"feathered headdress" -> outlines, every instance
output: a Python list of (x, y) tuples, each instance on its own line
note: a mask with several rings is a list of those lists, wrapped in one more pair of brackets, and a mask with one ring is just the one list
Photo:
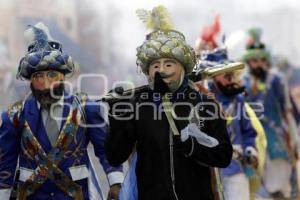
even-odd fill
[(196, 41), (196, 49), (202, 48), (200, 47), (200, 43), (204, 43), (208, 45), (213, 49), (218, 47), (218, 45), (216, 41), (216, 37), (219, 33), (221, 29), (220, 20), (220, 15), (216, 15), (211, 25), (208, 25), (203, 28)]
[(164, 6), (160, 5), (158, 6), (153, 8), (152, 11), (147, 10), (143, 9), (138, 9), (136, 12), (138, 17), (146, 24), (146, 28), (152, 31), (156, 31), (160, 30), (165, 31), (172, 30), (173, 28), (173, 24), (170, 15), (168, 11)]
[(248, 60), (254, 58), (263, 58), (268, 60), (270, 55), (269, 56), (269, 52), (265, 49), (265, 45), (261, 41), (262, 30), (259, 28), (252, 28), (248, 30), (248, 34), (249, 36), (246, 42), (246, 52), (243, 56), (243, 60), (247, 61)]
[(248, 35), (249, 35), (246, 46), (247, 49), (252, 49), (257, 48), (264, 49), (265, 47), (263, 43), (261, 41), (262, 30), (259, 28), (252, 28), (248, 30)]

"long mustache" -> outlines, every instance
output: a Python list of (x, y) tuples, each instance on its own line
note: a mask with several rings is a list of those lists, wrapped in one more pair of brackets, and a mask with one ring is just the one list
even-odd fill
[(225, 96), (231, 97), (241, 93), (245, 92), (245, 86), (240, 85), (236, 83), (233, 83), (226, 86), (223, 86), (221, 83), (217, 82), (217, 85), (218, 87)]
[(164, 72), (159, 72), (160, 75), (162, 79), (167, 78), (174, 76), (176, 72), (170, 73), (171, 74), (167, 74)]

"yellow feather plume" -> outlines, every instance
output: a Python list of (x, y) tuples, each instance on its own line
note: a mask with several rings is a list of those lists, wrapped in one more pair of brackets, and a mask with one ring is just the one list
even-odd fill
[(173, 24), (170, 15), (168, 11), (164, 6), (160, 5), (153, 8), (152, 11), (148, 11), (144, 9), (138, 9), (136, 12), (138, 16), (146, 25), (147, 29), (149, 29), (153, 31), (161, 30), (163, 31), (167, 31), (173, 29)]

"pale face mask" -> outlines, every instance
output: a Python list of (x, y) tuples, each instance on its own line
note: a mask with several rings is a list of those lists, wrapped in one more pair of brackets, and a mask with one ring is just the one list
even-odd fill
[(177, 60), (168, 58), (161, 58), (156, 60), (155, 60), (150, 64), (149, 68), (149, 72), (147, 77), (150, 88), (153, 89), (154, 85), (154, 80), (155, 74), (156, 72), (160, 73), (161, 76), (163, 80), (168, 86), (170, 91), (174, 92), (179, 88), (183, 81), (185, 73), (184, 70), (183, 66)]

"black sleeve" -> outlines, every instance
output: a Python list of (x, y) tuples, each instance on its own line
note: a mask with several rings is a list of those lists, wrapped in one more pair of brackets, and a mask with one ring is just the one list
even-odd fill
[(117, 166), (121, 164), (126, 161), (132, 152), (136, 142), (136, 138), (134, 118), (134, 111), (133, 104), (129, 103), (124, 103), (126, 104), (121, 104), (117, 105), (115, 104), (110, 106), (109, 119), (109, 133), (105, 143), (105, 150), (108, 162), (113, 166)]
[(213, 167), (217, 167), (222, 168), (226, 167), (230, 164), (232, 157), (232, 147), (229, 136), (227, 132), (226, 121), (221, 115), (222, 111), (220, 109), (219, 105), (213, 100), (208, 100), (209, 104), (204, 106), (204, 110), (200, 109), (200, 117), (204, 119), (204, 125), (201, 129), (201, 131), (218, 140), (219, 144), (216, 146), (211, 148), (199, 144), (195, 138), (191, 137), (185, 142), (181, 142), (179, 137), (175, 138), (175, 141), (177, 144), (180, 143), (182, 147), (182, 152), (187, 156), (199, 163)]

